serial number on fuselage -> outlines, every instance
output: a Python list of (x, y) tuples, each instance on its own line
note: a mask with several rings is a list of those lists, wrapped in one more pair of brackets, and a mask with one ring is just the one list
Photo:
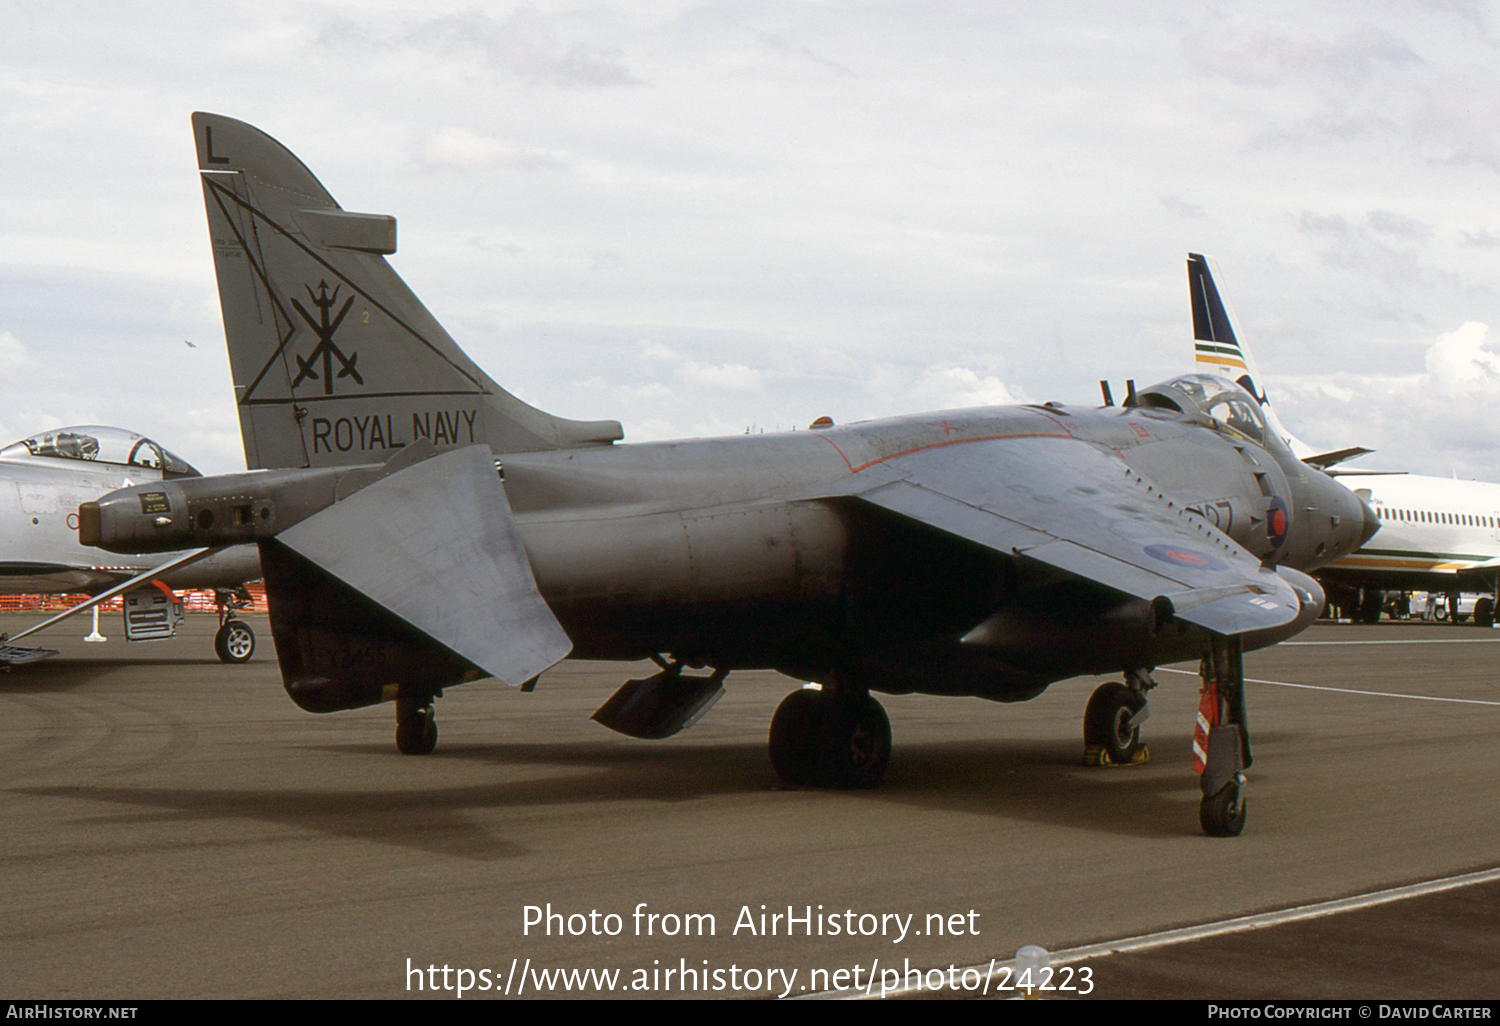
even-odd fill
[(386, 669), (396, 664), (399, 653), (393, 646), (378, 643), (362, 644), (315, 642), (304, 647), (304, 662), (308, 671), (315, 673), (344, 673), (354, 670), (375, 670)]

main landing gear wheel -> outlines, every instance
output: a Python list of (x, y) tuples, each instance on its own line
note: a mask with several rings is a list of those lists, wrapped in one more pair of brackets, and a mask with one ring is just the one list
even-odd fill
[(255, 646), (255, 636), (249, 625), (243, 621), (235, 619), (225, 620), (218, 630), (214, 639), (214, 648), (219, 659), (224, 663), (235, 664), (243, 663), (249, 660), (253, 654)]
[(1495, 610), (1493, 600), (1484, 596), (1476, 601), (1473, 611), (1475, 625), (1481, 627), (1492, 627), (1495, 621)]
[(882, 778), (888, 764), (891, 748), (891, 732), (888, 718), (881, 704), (866, 693), (848, 696), (832, 695), (824, 732), (824, 767), (826, 784), (843, 789), (866, 789), (876, 786)]
[(1083, 726), (1086, 760), (1096, 765), (1114, 765), (1145, 761), (1149, 751), (1140, 741), (1140, 725), (1130, 726), (1130, 720), (1147, 705), (1144, 695), (1120, 682), (1109, 682), (1096, 689), (1086, 707)]
[(802, 689), (787, 696), (779, 706), (771, 724), (769, 740), (770, 758), (777, 773), (790, 787), (819, 786), (861, 790), (878, 785), (890, 760), (891, 734), (888, 717), (880, 703), (866, 693), (842, 694), (826, 690)]
[(403, 716), (400, 709), (401, 703), (398, 699), (398, 716), (396, 739), (398, 750), (404, 755), (421, 755), (430, 754), (436, 747), (438, 736), (434, 708), (429, 704), (420, 706), (410, 713)]
[(1223, 837), (1239, 836), (1244, 829), (1246, 814), (1246, 801), (1241, 795), (1239, 784), (1229, 784), (1219, 790), (1216, 794), (1202, 798), (1200, 804), (1200, 823), (1203, 830), (1208, 836)]
[(818, 741), (822, 704), (822, 691), (805, 688), (790, 693), (778, 706), (771, 723), (769, 737), (769, 754), (774, 769), (783, 782), (792, 787), (805, 787), (815, 783), (818, 776)]

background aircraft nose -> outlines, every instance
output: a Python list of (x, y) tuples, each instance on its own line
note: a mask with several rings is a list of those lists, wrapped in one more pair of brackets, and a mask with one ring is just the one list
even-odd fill
[(1380, 529), (1381, 523), (1373, 507), (1365, 500), (1361, 498), (1360, 503), (1363, 514), (1363, 529), (1356, 548), (1361, 547)]

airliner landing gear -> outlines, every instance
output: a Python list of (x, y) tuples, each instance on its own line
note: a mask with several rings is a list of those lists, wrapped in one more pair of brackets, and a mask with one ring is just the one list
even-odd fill
[(438, 736), (431, 696), (424, 695), (416, 698), (398, 697), (395, 704), (397, 725), (396, 740), (398, 750), (405, 755), (429, 755), (436, 747)]
[(818, 786), (845, 789), (862, 789), (876, 786), (884, 774), (891, 751), (891, 732), (888, 718), (881, 704), (864, 691), (802, 688), (788, 695), (777, 708), (769, 731), (769, 753), (774, 768), (784, 782), (793, 787)]
[(1127, 673), (1125, 683), (1109, 682), (1095, 690), (1086, 707), (1083, 723), (1086, 763), (1095, 766), (1122, 765), (1149, 761), (1149, 749), (1140, 740), (1140, 728), (1150, 714), (1145, 692), (1156, 685), (1147, 671), (1132, 671)]
[(1495, 621), (1495, 608), (1493, 600), (1488, 596), (1477, 599), (1473, 610), (1474, 622), (1476, 626), (1488, 628), (1492, 627)]
[(244, 621), (230, 618), (222, 623), (215, 635), (214, 646), (216, 654), (222, 662), (233, 664), (243, 663), (249, 660), (253, 654), (255, 646), (255, 636), (251, 628)]
[(1205, 687), (1199, 720), (1208, 722), (1205, 750), (1199, 757), (1201, 777), (1200, 825), (1208, 836), (1237, 836), (1243, 831), (1246, 815), (1246, 804), (1243, 794), (1245, 779), (1243, 770), (1252, 764), (1245, 713), (1242, 645), (1239, 636), (1210, 635), (1210, 652), (1199, 667)]
[(215, 589), (215, 598), (220, 624), (214, 639), (215, 653), (222, 662), (236, 664), (247, 662), (253, 654), (255, 646), (255, 635), (249, 625), (235, 616), (236, 612), (251, 605), (252, 599), (247, 589), (242, 585), (234, 589)]

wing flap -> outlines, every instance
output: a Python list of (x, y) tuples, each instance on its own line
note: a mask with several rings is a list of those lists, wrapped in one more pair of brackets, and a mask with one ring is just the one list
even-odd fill
[(941, 519), (947, 532), (988, 547), (1006, 551), (1014, 551), (1039, 545), (1051, 540), (1048, 535), (945, 494), (907, 481), (898, 481), (862, 494), (861, 498), (894, 512), (918, 521), (931, 522)]

